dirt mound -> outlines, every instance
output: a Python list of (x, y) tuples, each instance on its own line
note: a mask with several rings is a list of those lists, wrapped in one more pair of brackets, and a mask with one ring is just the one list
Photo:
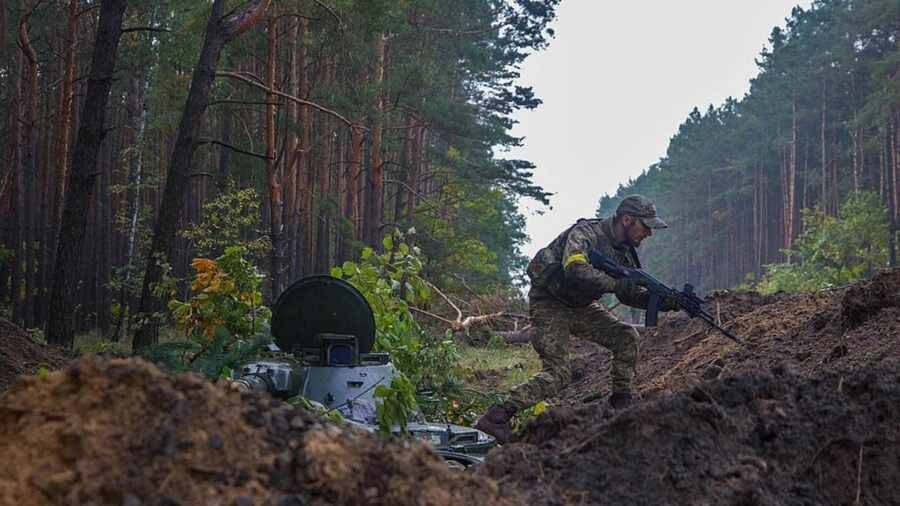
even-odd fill
[(596, 345), (575, 339), (573, 354), (576, 381), (550, 401), (554, 407), (529, 425), (517, 442), (491, 453), (481, 473), (501, 480), (503, 487), (524, 492), (527, 501), (539, 504), (855, 504), (896, 504), (900, 504), (900, 426), (896, 422), (900, 413), (900, 270), (892, 270), (850, 287), (799, 295), (720, 292), (709, 298), (708, 311), (749, 345), (744, 348), (682, 313), (667, 315), (655, 329), (641, 329), (640, 360), (634, 384), (638, 400), (632, 408), (617, 414), (607, 407), (605, 395), (585, 405), (584, 397), (608, 393), (609, 353)]
[(0, 317), (0, 392), (12, 384), (19, 375), (26, 374), (33, 374), (39, 367), (44, 366), (51, 370), (60, 368), (67, 362), (68, 358), (65, 352), (59, 348), (39, 343), (33, 340), (28, 332), (6, 319)]
[[(638, 395), (648, 399), (669, 391), (685, 390), (704, 380), (767, 369), (787, 360), (800, 374), (808, 376), (828, 371), (847, 372), (876, 366), (890, 357), (900, 356), (900, 268), (879, 273), (870, 280), (844, 288), (808, 294), (763, 296), (755, 293), (722, 292), (713, 295), (705, 307), (725, 327), (745, 340), (750, 346), (741, 347), (697, 319), (690, 319), (683, 313), (667, 314), (656, 328), (641, 329), (640, 358), (635, 384)], [(582, 373), (581, 379), (561, 393), (555, 404), (580, 404), (584, 397), (595, 392), (608, 393), (609, 353), (590, 343), (575, 340), (574, 368)]]
[(386, 444), (360, 430), (326, 424), (304, 410), (258, 394), (242, 394), (223, 385), (212, 384), (194, 375), (168, 376), (141, 360), (85, 358), (45, 378), (25, 377), (0, 399), (0, 460), (17, 465), (0, 466), (0, 503), (24, 506), (42, 504), (121, 504), (132, 505), (221, 504), (225, 505), (374, 504), (512, 504), (515, 499), (500, 496), (494, 482), (469, 474), (451, 471), (429, 448), (417, 442)]
[(847, 377), (831, 374), (809, 379), (783, 366), (772, 371), (702, 383), (685, 392), (662, 396), (615, 415), (603, 404), (554, 409), (528, 426), (520, 441), (494, 451), (479, 472), (502, 481), (502, 487), (525, 494), (527, 502), (539, 504), (740, 504), (751, 505), (830, 504), (900, 504), (900, 458), (900, 424), (900, 368), (893, 367)]

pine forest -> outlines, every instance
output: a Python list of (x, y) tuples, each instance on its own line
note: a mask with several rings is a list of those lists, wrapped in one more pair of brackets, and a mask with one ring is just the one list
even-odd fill
[(751, 505), (900, 505), (900, 41), (900, 0), (591, 1), (575, 0), (0, 0), (0, 463), (0, 506), (361, 505), (399, 506), (649, 504)]
[(868, 276), (876, 265), (897, 265), (897, 246), (900, 151), (900, 54), (898, 50), (899, 5), (893, 1), (814, 1), (809, 9), (793, 8), (785, 26), (772, 29), (768, 47), (757, 58), (759, 73), (751, 82), (750, 91), (740, 99), (730, 98), (720, 105), (693, 109), (671, 138), (666, 155), (633, 180), (623, 183), (616, 195), (600, 198), (597, 215), (609, 216), (623, 196), (636, 192), (650, 196), (665, 210), (676, 233), (659, 234), (649, 246), (654, 252), (645, 254), (656, 273), (669, 280), (685, 279), (708, 290), (733, 287), (765, 275), (767, 265), (797, 262), (796, 242), (817, 211), (827, 217), (839, 217), (846, 199), (856, 193), (871, 194), (875, 202), (864, 208), (871, 217), (852, 234), (877, 236), (868, 241), (878, 262), (868, 267)]

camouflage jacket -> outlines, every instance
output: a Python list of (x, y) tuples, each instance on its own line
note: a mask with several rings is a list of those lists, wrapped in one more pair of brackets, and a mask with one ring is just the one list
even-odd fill
[(629, 306), (646, 309), (648, 294), (644, 288), (628, 283), (622, 283), (591, 266), (588, 261), (588, 253), (593, 249), (598, 249), (628, 268), (641, 268), (635, 249), (624, 243), (616, 241), (612, 227), (612, 218), (602, 219), (582, 219), (561, 234), (549, 245), (539, 251), (531, 261), (527, 269), (531, 284), (530, 297), (535, 299), (553, 297), (571, 306), (579, 307), (586, 306), (606, 293), (614, 293), (621, 302)]

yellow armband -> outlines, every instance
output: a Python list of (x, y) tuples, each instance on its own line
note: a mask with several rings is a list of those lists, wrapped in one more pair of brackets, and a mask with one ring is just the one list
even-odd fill
[(571, 255), (565, 259), (564, 264), (564, 268), (568, 268), (570, 264), (577, 263), (583, 263), (587, 264), (588, 260), (586, 255), (582, 253), (577, 253)]

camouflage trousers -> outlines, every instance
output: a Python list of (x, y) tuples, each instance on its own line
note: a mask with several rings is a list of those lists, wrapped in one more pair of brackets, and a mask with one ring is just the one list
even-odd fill
[(612, 352), (611, 383), (613, 393), (630, 390), (638, 357), (638, 333), (634, 327), (621, 321), (597, 301), (585, 307), (570, 307), (555, 299), (549, 298), (529, 299), (529, 311), (532, 323), (536, 330), (532, 345), (542, 361), (542, 371), (525, 383), (514, 388), (505, 404), (517, 411), (528, 407), (540, 401), (551, 397), (571, 382), (571, 374), (568, 341), (571, 334), (599, 344)]

